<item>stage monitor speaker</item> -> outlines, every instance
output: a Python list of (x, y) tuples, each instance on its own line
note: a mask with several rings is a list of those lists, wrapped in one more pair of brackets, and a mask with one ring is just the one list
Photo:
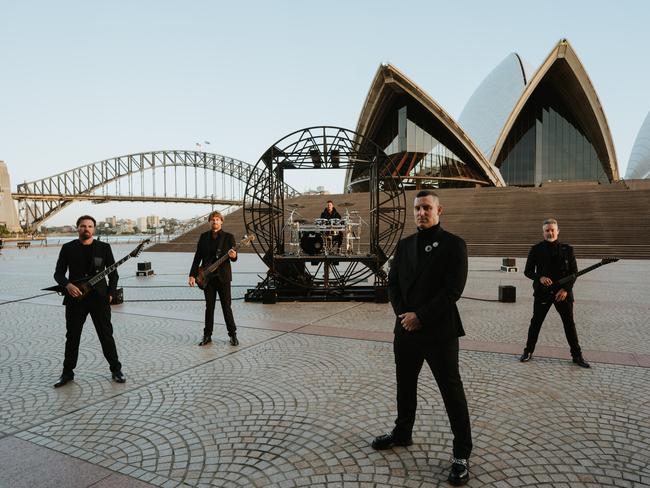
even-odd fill
[(499, 296), (499, 302), (512, 303), (516, 302), (516, 287), (511, 285), (500, 285), (498, 294)]
[(516, 266), (516, 258), (503, 258), (502, 261), (502, 266), (507, 267), (512, 267)]
[(137, 266), (138, 271), (147, 271), (151, 269), (151, 262), (139, 262), (138, 261)]
[(124, 297), (123, 288), (121, 287), (117, 288), (111, 304), (114, 305), (122, 304), (124, 301)]
[(262, 303), (265, 304), (275, 304), (277, 301), (277, 294), (276, 290), (272, 289), (264, 289), (260, 292), (262, 292)]

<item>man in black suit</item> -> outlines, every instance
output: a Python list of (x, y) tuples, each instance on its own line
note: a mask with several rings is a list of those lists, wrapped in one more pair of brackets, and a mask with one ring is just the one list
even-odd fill
[(412, 445), (412, 431), (416, 414), (418, 377), (424, 361), (428, 363), (440, 390), (454, 436), (452, 463), (448, 481), (457, 486), (465, 484), (469, 480), (468, 461), (472, 448), (471, 431), (467, 403), (459, 370), (459, 336), (465, 335), (456, 303), (463, 291), (467, 276), (467, 249), (463, 239), (442, 229), (438, 220), (442, 211), (437, 194), (424, 189), (417, 194), (414, 203), (414, 215), (418, 232), (399, 242), (389, 272), (388, 293), (396, 318), (394, 332), (394, 350), (396, 366), (397, 396), (397, 418), (392, 432), (375, 438), (371, 446), (378, 450)]
[(211, 337), (213, 331), (216, 296), (218, 294), (231, 345), (235, 346), (239, 345), (236, 331), (236, 327), (231, 306), (231, 290), (230, 286), (232, 275), (230, 261), (237, 261), (237, 253), (234, 249), (235, 245), (235, 240), (233, 235), (222, 230), (223, 217), (220, 212), (214, 211), (209, 214), (208, 219), (211, 229), (200, 236), (189, 275), (189, 286), (195, 286), (200, 266), (205, 268), (227, 253), (229, 257), (210, 277), (204, 289), (204, 294), (206, 302), (205, 317), (205, 324), (203, 338), (199, 344), (201, 346), (206, 345), (212, 342)]
[(520, 362), (527, 362), (531, 360), (543, 322), (552, 304), (560, 315), (571, 354), (574, 363), (583, 368), (590, 368), (589, 364), (584, 360), (579, 343), (573, 315), (573, 305), (574, 299), (572, 290), (575, 279), (563, 285), (563, 287), (553, 292), (547, 287), (552, 287), (554, 282), (578, 271), (573, 249), (569, 244), (560, 243), (558, 239), (559, 231), (558, 223), (554, 218), (543, 221), (543, 232), (544, 240), (531, 248), (526, 263), (524, 274), (533, 281), (534, 295), (534, 305), (533, 316), (530, 323), (526, 347), (520, 358)]
[(115, 295), (118, 279), (118, 272), (114, 271), (108, 275), (108, 287), (104, 279), (97, 283), (89, 294), (79, 301), (75, 299), (83, 293), (73, 282), (90, 278), (115, 263), (110, 245), (94, 239), (96, 220), (87, 214), (77, 220), (78, 239), (64, 244), (60, 251), (55, 270), (54, 278), (58, 284), (66, 288), (66, 294), (63, 303), (66, 307), (66, 335), (65, 356), (62, 375), (54, 385), (55, 389), (73, 380), (78, 357), (78, 353), (82, 329), (88, 315), (90, 314), (102, 347), (103, 353), (110, 366), (113, 380), (119, 383), (124, 383), (126, 379), (122, 371), (113, 336), (110, 305)]

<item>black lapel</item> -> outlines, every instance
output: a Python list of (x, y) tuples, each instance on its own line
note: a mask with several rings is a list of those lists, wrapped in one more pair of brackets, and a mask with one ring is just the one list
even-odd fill
[[(412, 261), (415, 267), (412, 271), (409, 287), (416, 283), (422, 274), (428, 271), (440, 255), (440, 246), (441, 248), (443, 234), (442, 227), (439, 227), (433, 237), (431, 252), (425, 252), (423, 256), (422, 262), (418, 262), (417, 241), (417, 235), (413, 240), (410, 251), (413, 256)], [(438, 246), (434, 244), (438, 242)]]

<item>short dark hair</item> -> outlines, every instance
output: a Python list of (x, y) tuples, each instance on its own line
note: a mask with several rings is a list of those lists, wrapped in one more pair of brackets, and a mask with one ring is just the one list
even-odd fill
[(425, 189), (426, 190), (421, 190), (416, 194), (416, 198), (423, 198), (421, 197), (431, 196), (439, 200), (439, 198), (438, 194), (431, 190)]
[(212, 211), (208, 216), (208, 222), (212, 220), (214, 217), (218, 217), (222, 222), (223, 223), (224, 222), (224, 218), (221, 212), (217, 211)]
[(85, 220), (89, 220), (93, 221), (94, 226), (96, 227), (96, 221), (92, 216), (88, 215), (83, 215), (79, 217), (76, 222), (76, 227), (78, 227), (79, 226), (81, 221)]
[(327, 200), (326, 204), (327, 203), (331, 203), (333, 204), (335, 203), (331, 200)]

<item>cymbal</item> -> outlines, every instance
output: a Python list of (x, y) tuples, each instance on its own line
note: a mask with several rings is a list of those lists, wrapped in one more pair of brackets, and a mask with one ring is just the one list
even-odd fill
[(286, 206), (293, 208), (305, 208), (305, 206), (297, 203), (290, 203)]
[(354, 206), (355, 204), (351, 202), (344, 202), (339, 205), (339, 206), (344, 207)]

